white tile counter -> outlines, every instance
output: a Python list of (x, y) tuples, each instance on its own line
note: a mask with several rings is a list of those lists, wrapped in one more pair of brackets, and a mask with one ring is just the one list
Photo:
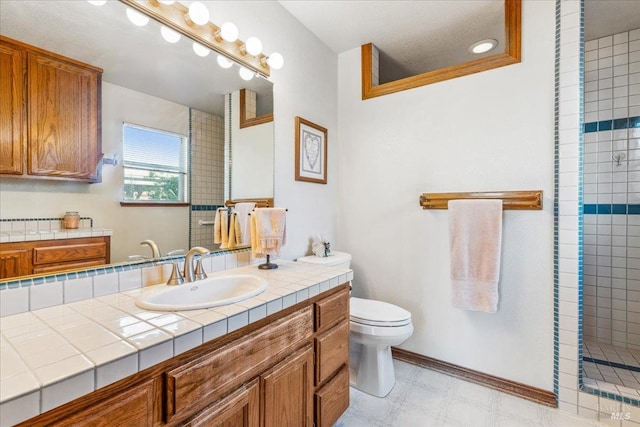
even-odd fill
[(110, 229), (85, 227), (87, 228), (67, 229), (39, 230), (11, 231), (0, 231), (0, 243), (7, 243), (31, 241), (46, 240), (54, 240), (76, 238), (112, 236), (114, 231)]
[(268, 284), (267, 289), (255, 297), (234, 304), (207, 309), (172, 312), (146, 311), (135, 306), (135, 299), (145, 288), (140, 288), (8, 316), (0, 318), (0, 426), (10, 425), (27, 419), (177, 355), (208, 341), (219, 337), (353, 279), (352, 270), (278, 260), (279, 268), (275, 270), (259, 270), (256, 264), (212, 273), (208, 277), (238, 273), (253, 274), (266, 278)]

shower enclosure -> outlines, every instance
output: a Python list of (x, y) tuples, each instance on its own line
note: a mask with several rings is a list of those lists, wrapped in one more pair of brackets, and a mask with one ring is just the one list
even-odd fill
[[(583, 244), (583, 374), (584, 385), (635, 399), (640, 398), (640, 7), (624, 12), (625, 19), (615, 19), (610, 22), (624, 26), (603, 26), (604, 16), (612, 12), (618, 2), (597, 2), (585, 1), (585, 13), (583, 135), (584, 147), (583, 178), (584, 225)], [(589, 10), (590, 7), (603, 7), (602, 3), (607, 3), (608, 10)]]

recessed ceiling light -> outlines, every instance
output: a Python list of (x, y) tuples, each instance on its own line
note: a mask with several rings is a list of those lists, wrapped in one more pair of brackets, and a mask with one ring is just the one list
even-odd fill
[(491, 39), (485, 39), (475, 43), (469, 47), (469, 52), (477, 54), (485, 53), (495, 48), (498, 44), (497, 40)]

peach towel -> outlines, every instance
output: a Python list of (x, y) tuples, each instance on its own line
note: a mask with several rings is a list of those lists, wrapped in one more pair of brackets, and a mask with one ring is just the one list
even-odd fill
[(227, 248), (228, 242), (228, 208), (217, 208), (214, 220), (214, 244), (220, 244), (221, 249)]
[(450, 268), (452, 287), (452, 302), (453, 306), (461, 309), (483, 311), (491, 313), (496, 313), (499, 298), (498, 285), (500, 269), (502, 226), (502, 200), (453, 200), (448, 202), (449, 218), (449, 232), (451, 263)]
[(280, 256), (280, 250), (286, 243), (286, 209), (282, 208), (256, 208), (251, 215), (251, 244), (253, 256), (259, 258), (268, 255), (277, 257)]

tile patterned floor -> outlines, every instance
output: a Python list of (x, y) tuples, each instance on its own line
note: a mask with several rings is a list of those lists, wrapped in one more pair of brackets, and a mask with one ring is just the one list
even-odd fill
[(394, 360), (396, 372), (396, 385), (390, 394), (384, 399), (374, 397), (351, 388), (351, 403), (349, 408), (333, 427), (472, 427), (532, 426), (593, 427), (606, 425), (544, 406), (443, 374)]
[[(585, 386), (608, 391), (635, 399), (640, 399), (640, 351), (589, 341), (585, 341), (583, 348), (583, 369)], [(595, 363), (590, 360), (597, 360), (604, 363)], [(623, 368), (628, 365), (631, 369)]]

